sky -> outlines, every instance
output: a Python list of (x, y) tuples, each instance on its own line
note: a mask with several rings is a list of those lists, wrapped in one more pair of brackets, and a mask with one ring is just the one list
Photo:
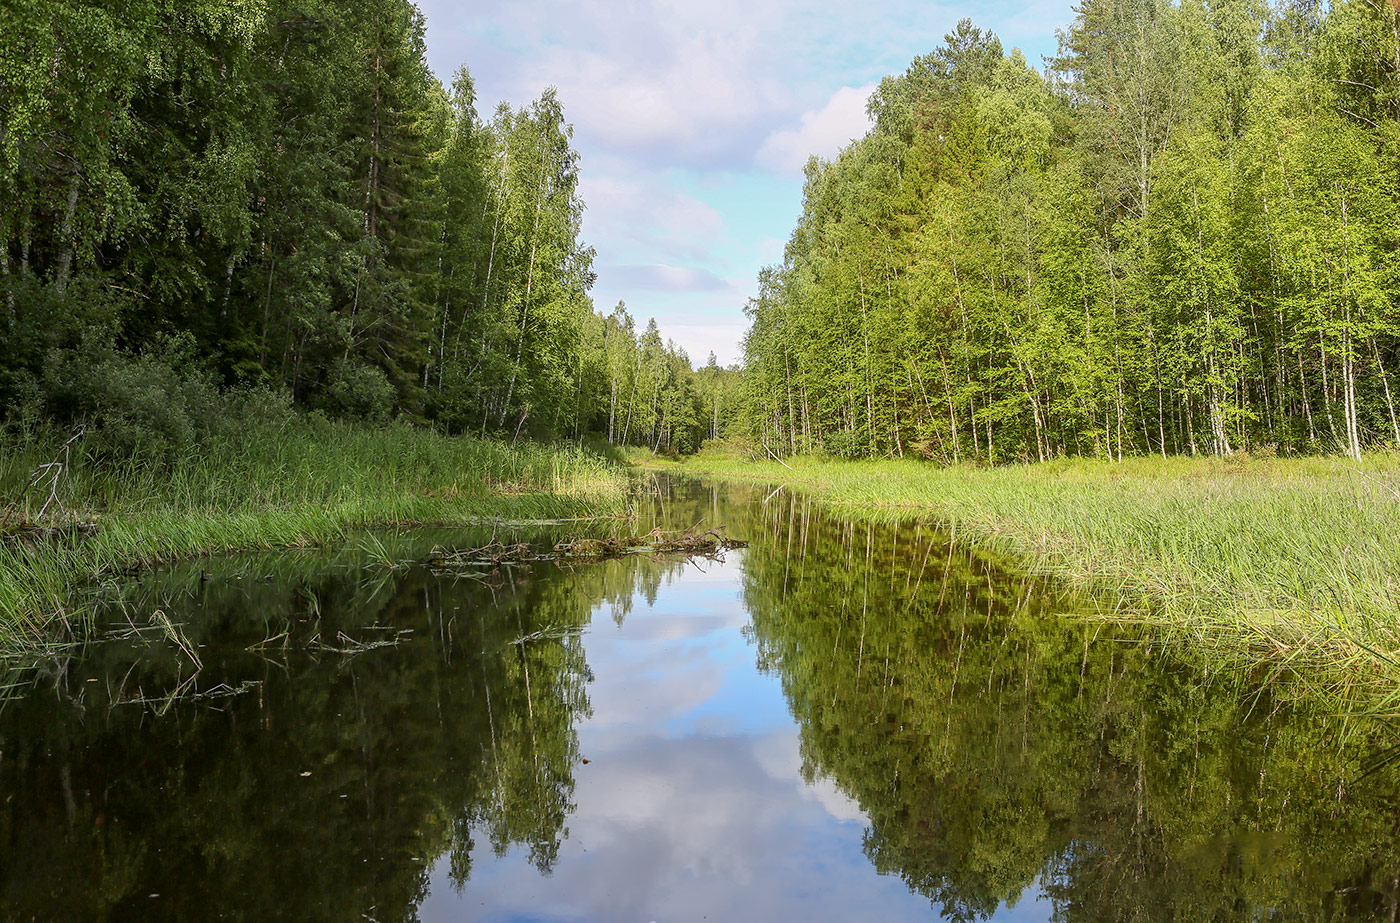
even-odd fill
[(581, 159), (580, 193), (587, 206), (582, 239), (596, 249), (594, 305), (606, 314), (621, 299), (640, 326), (655, 316), (665, 338), (675, 341), (699, 367), (712, 351), (723, 366), (741, 359), (745, 303), (755, 292), (759, 268), (781, 261), (783, 245), (801, 211), (802, 167), (811, 154), (829, 158), (868, 129), (864, 102), (883, 76), (902, 72), (914, 57), (931, 52), (962, 17), (998, 34), (1007, 50), (1018, 46), (1035, 67), (1056, 49), (1055, 31), (1072, 19), (1071, 0), (936, 3), (916, 0), (703, 0), (697, 3), (674, 0), (417, 0), (426, 19), (429, 63), (445, 83), (463, 63), (471, 69), (478, 93), (478, 111), (487, 117), (502, 100), (518, 108), (556, 86)]

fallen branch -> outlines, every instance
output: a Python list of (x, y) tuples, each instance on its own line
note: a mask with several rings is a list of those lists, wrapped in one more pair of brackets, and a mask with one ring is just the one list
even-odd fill
[(49, 492), (37, 516), (31, 518), (25, 513), (24, 523), (41, 520), (52, 505), (57, 512), (63, 509), (63, 504), (58, 495), (63, 476), (70, 466), (70, 447), (85, 435), (85, 427), (77, 425), (69, 437), (59, 448), (52, 460), (37, 466), (21, 489), (5, 507), (0, 519), (0, 529), (8, 527), (11, 515), (18, 511), (32, 489), (43, 484)]
[(497, 542), (478, 548), (455, 552), (436, 549), (420, 562), (438, 573), (449, 573), (468, 568), (495, 567), (505, 564), (531, 563), (544, 561), (603, 560), (638, 554), (647, 555), (661, 554), (713, 556), (728, 550), (745, 547), (747, 543), (724, 536), (722, 529), (674, 531), (657, 529), (642, 536), (615, 538), (585, 538), (558, 542), (549, 551), (540, 551), (525, 543), (506, 545)]

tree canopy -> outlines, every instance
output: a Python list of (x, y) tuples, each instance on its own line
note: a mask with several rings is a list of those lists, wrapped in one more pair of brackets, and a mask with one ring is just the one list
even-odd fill
[(606, 319), (592, 307), (593, 251), (581, 239), (580, 161), (560, 96), (552, 87), (528, 104), (481, 115), (466, 67), (445, 88), (426, 65), (423, 17), (409, 0), (269, 0), (184, 4), (131, 0), (57, 0), (11, 6), (0, 25), (0, 356), (0, 412), (7, 421), (101, 422), (104, 414), (121, 414), (133, 363), (167, 369), (169, 405), (194, 378), (222, 388), (262, 387), (287, 392), (303, 408), (347, 419), (429, 421), (447, 430), (554, 437), (613, 432), (618, 439), (661, 449), (692, 449), (706, 433), (704, 401), (687, 357), (652, 328), (638, 336), (625, 311)]
[(946, 36), (944, 45), (883, 82), (868, 102), (874, 128), (833, 160), (809, 163), (803, 211), (780, 264), (764, 271), (751, 304), (740, 425), (772, 450), (868, 456), (917, 454), (952, 461), (1150, 453), (1230, 454), (1241, 449), (1360, 453), (1365, 446), (1400, 442), (1393, 377), (1400, 367), (1396, 296), (1400, 111), (1400, 14), (1383, 2), (1267, 5), (1257, 0), (1085, 1), (1043, 74), (966, 20)]

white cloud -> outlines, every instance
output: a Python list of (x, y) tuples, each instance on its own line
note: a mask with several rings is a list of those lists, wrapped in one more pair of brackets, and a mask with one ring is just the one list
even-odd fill
[(758, 151), (757, 163), (779, 174), (800, 175), (809, 157), (814, 156), (830, 159), (852, 140), (862, 137), (871, 125), (866, 110), (866, 101), (876, 87), (872, 84), (857, 88), (845, 87), (838, 90), (823, 107), (802, 114), (799, 127), (776, 130), (769, 135)]
[[(585, 239), (627, 242), (640, 251), (654, 257), (695, 261), (712, 258), (712, 250), (725, 239), (724, 219), (716, 209), (679, 189), (665, 178), (653, 175), (619, 175), (611, 170), (592, 172), (585, 168), (580, 183), (580, 194), (587, 205), (584, 228)], [(622, 256), (615, 244), (604, 256), (614, 262)]]
[[(765, 133), (766, 127), (800, 104), (773, 55), (771, 38), (780, 23), (781, 11), (758, 12), (739, 0), (717, 0), (700, 5), (658, 0), (485, 4), (468, 8), (438, 0), (422, 3), (430, 24), (443, 23), (443, 34), (452, 34), (460, 53), (483, 58), (492, 68), (475, 70), (484, 100), (507, 99), (518, 105), (538, 95), (544, 86), (557, 86), (582, 150), (614, 152), (655, 164), (700, 167), (742, 163)], [(434, 60), (440, 72), (451, 67), (445, 53)]]
[(742, 339), (747, 329), (746, 322), (719, 322), (711, 324), (692, 324), (668, 323), (663, 330), (664, 335), (672, 339), (683, 348), (694, 366), (704, 365), (709, 353), (714, 352), (719, 363), (724, 367), (742, 359)]
[(606, 267), (599, 270), (608, 272), (614, 285), (624, 286), (631, 290), (642, 292), (717, 292), (734, 290), (734, 284), (707, 269), (672, 266), (661, 264)]
[[(1054, 49), (1053, 28), (1074, 18), (1068, 0), (1022, 0), (1016, 3), (973, 4), (948, 0), (886, 0), (864, 5), (839, 0), (548, 0), (476, 0), (417, 0), (426, 17), (430, 64), (446, 80), (461, 62), (469, 65), (476, 81), (479, 111), (488, 119), (498, 100), (520, 107), (555, 85), (583, 160), (580, 192), (588, 205), (582, 236), (599, 253), (595, 302), (604, 311), (623, 298), (639, 320), (655, 314), (665, 336), (678, 340), (698, 362), (713, 348), (723, 362), (737, 358), (745, 291), (695, 291), (704, 284), (635, 291), (610, 278), (610, 267), (668, 266), (708, 272), (711, 278), (753, 280), (761, 264), (779, 261), (801, 190), (801, 168), (811, 154), (829, 157), (866, 130), (865, 96), (882, 75), (901, 72), (913, 57), (930, 52), (963, 15), (1025, 47), (1032, 62)], [(748, 178), (747, 197), (727, 193), (721, 188), (736, 177)]]

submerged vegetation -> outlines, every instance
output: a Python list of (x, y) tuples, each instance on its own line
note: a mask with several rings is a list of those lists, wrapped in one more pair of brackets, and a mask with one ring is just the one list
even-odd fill
[[(1120, 463), (1082, 459), (986, 468), (965, 465), (940, 468), (911, 460), (847, 461), (806, 457), (764, 462), (703, 454), (676, 468), (686, 473), (791, 486), (841, 507), (896, 516), (917, 516), (945, 524), (957, 537), (1017, 554), (1033, 569), (1057, 575), (1102, 592), (1103, 605), (1117, 619), (1142, 619), (1205, 646), (1216, 646), (1276, 668), (1325, 667), (1310, 677), (1320, 682), (1348, 684), (1400, 680), (1400, 560), (1395, 539), (1400, 533), (1400, 459), (1390, 454), (1368, 455), (1358, 462), (1323, 459), (1130, 459)], [(1400, 693), (1391, 688), (1385, 707), (1400, 709)]]

